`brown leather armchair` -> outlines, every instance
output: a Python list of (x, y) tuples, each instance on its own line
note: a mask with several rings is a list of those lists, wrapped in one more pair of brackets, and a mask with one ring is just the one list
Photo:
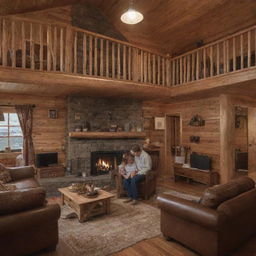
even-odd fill
[[(157, 151), (146, 151), (150, 154), (152, 161), (152, 168), (145, 176), (145, 180), (139, 183), (139, 189), (138, 187), (140, 197), (141, 197), (146, 200), (153, 194), (154, 194), (156, 190), (156, 186), (157, 170), (159, 158), (159, 152)], [(115, 178), (117, 193), (117, 197), (120, 197), (128, 195), (124, 188), (123, 183), (123, 177), (119, 174), (117, 170), (114, 176)]]
[(178, 241), (204, 256), (223, 256), (228, 254), (256, 233), (256, 193), (255, 184), (253, 180), (247, 177), (244, 177), (225, 184), (215, 186), (206, 190), (200, 202), (193, 202), (167, 195), (162, 195), (158, 197), (158, 204), (161, 210), (161, 230), (164, 236)]
[(46, 192), (38, 183), (34, 178), (34, 171), (33, 167), (24, 167), (20, 168), (9, 168), (12, 179), (12, 184), (16, 185), (17, 190), (9, 191), (0, 191), (0, 255), (4, 256), (27, 255), (45, 249), (55, 249), (58, 242), (58, 220), (60, 216), (60, 209), (59, 205), (46, 205), (46, 199), (45, 201)]

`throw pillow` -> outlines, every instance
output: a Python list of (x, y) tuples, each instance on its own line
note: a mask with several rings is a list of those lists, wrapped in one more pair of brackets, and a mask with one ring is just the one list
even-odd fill
[(3, 181), (1, 182), (6, 183), (12, 181), (12, 179), (9, 171), (7, 170), (6, 169), (3, 164), (0, 163), (0, 181)]

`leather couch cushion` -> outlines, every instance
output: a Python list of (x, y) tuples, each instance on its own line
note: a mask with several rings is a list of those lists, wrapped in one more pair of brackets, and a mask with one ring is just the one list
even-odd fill
[(36, 179), (32, 178), (30, 178), (26, 179), (18, 180), (14, 182), (9, 183), (16, 186), (16, 189), (20, 189), (35, 188), (40, 187), (40, 186)]
[(241, 177), (241, 178), (234, 180), (231, 181), (225, 184), (217, 185), (210, 188), (206, 189), (200, 201), (200, 202), (203, 206), (216, 209), (221, 203), (249, 190), (253, 189), (255, 187), (255, 183), (251, 178), (247, 177)]
[(43, 188), (39, 187), (39, 188), (28, 189), (11, 191), (1, 191), (0, 194), (0, 215), (3, 215), (12, 213), (19, 212), (43, 206), (45, 202), (45, 198), (46, 194), (45, 190)]
[(4, 165), (0, 163), (0, 181), (2, 181), (4, 183), (10, 182), (12, 179), (9, 171), (7, 170), (6, 169)]

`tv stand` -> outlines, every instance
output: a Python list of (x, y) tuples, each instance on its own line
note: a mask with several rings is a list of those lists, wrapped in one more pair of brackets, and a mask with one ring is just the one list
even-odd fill
[(213, 171), (208, 171), (199, 169), (183, 167), (183, 165), (181, 164), (176, 164), (175, 162), (174, 167), (174, 172), (175, 182), (179, 177), (183, 177), (186, 178), (188, 182), (192, 181), (192, 180), (197, 182), (211, 186), (219, 183), (219, 175), (217, 172)]
[(52, 166), (36, 168), (37, 178), (49, 178), (60, 177), (65, 176), (65, 167), (62, 165), (54, 165)]

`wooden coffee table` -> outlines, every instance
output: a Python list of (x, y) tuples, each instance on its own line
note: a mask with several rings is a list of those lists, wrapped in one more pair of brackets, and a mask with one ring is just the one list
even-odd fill
[(114, 195), (110, 193), (103, 190), (99, 190), (99, 194), (97, 197), (93, 198), (88, 198), (82, 195), (69, 191), (68, 187), (64, 188), (58, 188), (61, 193), (61, 198), (62, 204), (65, 204), (69, 206), (75, 211), (78, 216), (79, 222), (83, 222), (87, 220), (91, 217), (96, 215), (105, 214), (109, 214), (110, 212), (110, 199), (114, 197)]

